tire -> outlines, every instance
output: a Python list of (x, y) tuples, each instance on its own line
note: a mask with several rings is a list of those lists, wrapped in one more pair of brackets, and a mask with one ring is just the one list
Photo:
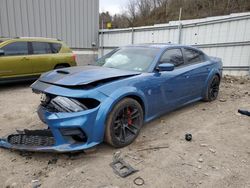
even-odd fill
[(116, 148), (124, 147), (130, 144), (135, 140), (138, 135), (143, 124), (143, 111), (141, 105), (135, 100), (131, 98), (125, 98), (116, 104), (112, 110), (109, 114), (106, 123), (105, 138), (105, 142)]
[(204, 101), (209, 102), (216, 100), (217, 96), (218, 96), (219, 92), (220, 79), (218, 75), (214, 75), (212, 79), (210, 81), (207, 88), (206, 92), (206, 96), (204, 97)]

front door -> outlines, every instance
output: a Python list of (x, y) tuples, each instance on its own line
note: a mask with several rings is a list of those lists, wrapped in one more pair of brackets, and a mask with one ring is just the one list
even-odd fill
[(1, 48), (4, 52), (4, 55), (0, 56), (0, 77), (24, 76), (32, 73), (32, 68), (29, 56), (28, 43), (26, 42), (14, 42), (8, 44)]

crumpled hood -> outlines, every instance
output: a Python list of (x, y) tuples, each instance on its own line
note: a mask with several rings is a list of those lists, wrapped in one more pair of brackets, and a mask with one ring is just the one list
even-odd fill
[(68, 86), (77, 86), (86, 85), (95, 82), (112, 78), (116, 78), (123, 77), (132, 76), (140, 74), (140, 72), (122, 70), (111, 68), (102, 67), (96, 66), (79, 66), (77, 67), (73, 67), (55, 70), (42, 74), (43, 75), (39, 78), (39, 82), (40, 81), (57, 85)]

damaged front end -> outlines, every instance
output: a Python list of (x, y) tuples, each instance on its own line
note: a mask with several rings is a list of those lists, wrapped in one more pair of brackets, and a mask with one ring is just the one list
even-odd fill
[[(33, 91), (41, 93), (41, 103), (38, 108), (37, 112), (40, 119), (47, 125), (47, 129), (41, 130), (31, 130), (17, 131), (17, 133), (9, 135), (5, 138), (0, 140), (0, 147), (18, 150), (28, 151), (51, 152), (72, 152), (87, 149), (96, 145), (102, 142), (103, 128), (96, 129), (97, 125), (97, 117), (101, 102), (97, 99), (85, 97), (81, 98), (57, 95), (60, 93), (67, 93), (68, 88), (57, 86), (38, 81), (31, 87), (35, 90)], [(47, 92), (51, 89), (59, 89), (52, 94)], [(99, 95), (100, 100), (105, 96)], [(83, 90), (76, 90), (80, 92), (83, 93)], [(43, 91), (37, 89), (43, 88)]]
[(106, 116), (109, 110), (114, 101), (114, 99), (97, 88), (110, 83), (131, 77), (140, 74), (139, 72), (121, 70), (109, 68), (92, 66), (83, 66), (81, 67), (74, 67), (51, 71), (43, 74), (38, 80), (31, 85), (33, 92), (41, 94), (41, 103), (38, 108), (37, 112), (39, 117), (47, 126), (45, 130), (37, 130), (33, 131), (25, 130), (10, 135), (3, 139), (0, 139), (0, 147), (20, 150), (48, 152), (72, 152), (87, 149), (96, 145), (102, 142), (104, 137)]

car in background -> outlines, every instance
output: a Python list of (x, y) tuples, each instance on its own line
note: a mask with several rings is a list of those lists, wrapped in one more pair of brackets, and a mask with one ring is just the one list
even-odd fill
[(8, 82), (33, 79), (39, 77), (43, 73), (55, 69), (67, 67), (76, 66), (76, 61), (75, 56), (70, 48), (63, 42), (59, 40), (55, 39), (35, 37), (34, 38), (24, 37), (18, 37), (14, 38), (0, 38), (0, 83), (4, 83)]
[(166, 113), (196, 101), (202, 100), (211, 102), (218, 97), (220, 81), (222, 77), (222, 63), (220, 58), (210, 57), (200, 50), (189, 46), (164, 44), (152, 45), (137, 45), (122, 47), (111, 52), (97, 61), (95, 66), (87, 66), (67, 68), (52, 71), (45, 73), (31, 86), (34, 92), (41, 94), (41, 103), (38, 108), (38, 114), (41, 120), (47, 125), (45, 130), (26, 130), (9, 135), (7, 138), (0, 139), (0, 147), (22, 150), (33, 151), (37, 151), (72, 152), (87, 149), (103, 142), (104, 141), (117, 148), (127, 146), (135, 140), (144, 124)]

